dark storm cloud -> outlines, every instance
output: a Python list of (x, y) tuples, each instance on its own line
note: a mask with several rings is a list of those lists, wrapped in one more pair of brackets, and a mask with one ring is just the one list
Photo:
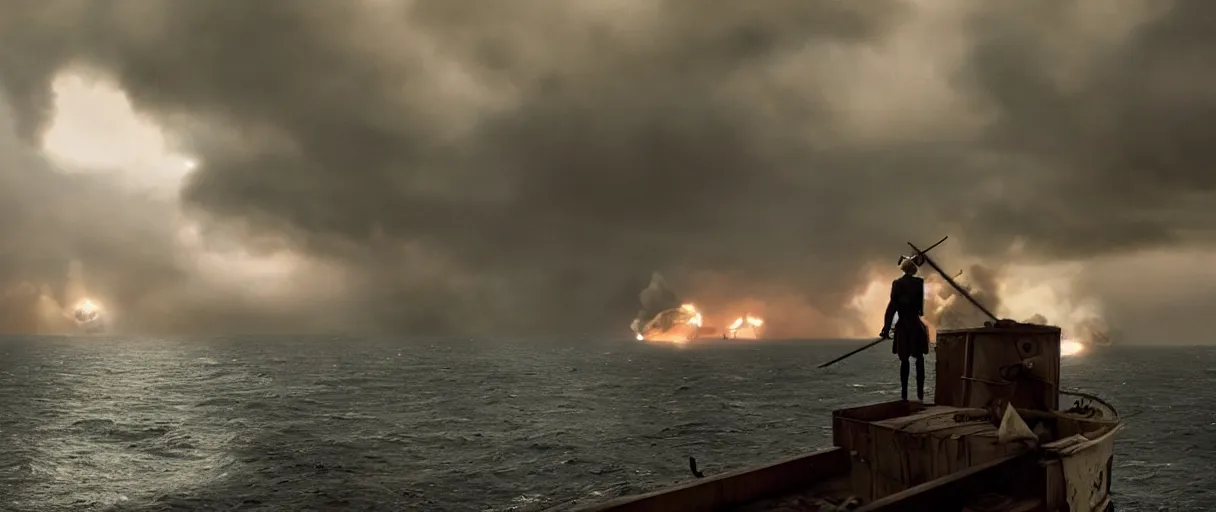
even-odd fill
[(307, 325), (295, 310), (289, 315), (245, 297), (222, 294), (191, 274), (196, 270), (172, 244), (178, 232), (166, 204), (143, 194), (135, 194), (103, 175), (73, 175), (55, 171), (47, 161), (18, 140), (15, 123), (6, 103), (0, 100), (0, 220), (0, 333), (61, 332), (70, 326), (61, 315), (82, 297), (71, 294), (74, 287), (102, 304), (112, 306), (121, 326), (140, 332), (176, 332), (184, 328), (197, 332), (250, 332), (282, 329), (286, 325)]
[(1128, 42), (1105, 48), (1086, 48), (1085, 26), (1092, 31), (1099, 23), (1129, 23), (1117, 13), (1118, 2), (1084, 11), (1085, 2), (1050, 3), (1032, 2), (1016, 9), (1011, 4), (978, 17), (972, 29), (978, 36), (965, 74), (972, 89), (1000, 109), (1000, 121), (986, 134), (990, 147), (1032, 159), (1043, 170), (1031, 173), (1043, 188), (1036, 196), (1004, 201), (980, 212), (982, 225), (1003, 235), (1022, 237), (1038, 251), (1056, 256), (1087, 256), (1116, 250), (1183, 243), (1196, 238), (1210, 241), (1213, 236), (1216, 177), (1209, 169), (1216, 156), (1210, 141), (1216, 129), (1216, 71), (1200, 63), (1216, 58), (1207, 21), (1216, 15), (1216, 5), (1198, 0), (1161, 3), (1124, 2), (1122, 6), (1147, 8), (1156, 13), (1143, 23), (1128, 24)]
[[(493, 3), (446, 1), (10, 2), (0, 18), (0, 79), (18, 111), (18, 129), (30, 137), (45, 123), (52, 75), (69, 64), (87, 65), (118, 80), (139, 107), (177, 131), (203, 163), (182, 194), (188, 207), (348, 268), (355, 292), (331, 313), (361, 325), (443, 331), (623, 329), (652, 270), (662, 269), (674, 278), (707, 270), (733, 279), (740, 295), (768, 293), (775, 284), (804, 294), (808, 306), (831, 316), (858, 290), (872, 261), (888, 261), (905, 240), (930, 240), (948, 230), (979, 255), (1000, 254), (1017, 241), (1031, 258), (1082, 258), (1118, 250), (1206, 239), (1214, 203), (1195, 199), (1212, 193), (1216, 180), (1206, 167), (1216, 77), (1202, 66), (1216, 51), (1199, 21), (1210, 3), (1179, 2), (1164, 13), (1107, 15), (1105, 26), (1085, 17), (1084, 2), (997, 2), (981, 8), (952, 3), (771, 1), (762, 3), (525, 1)], [(906, 28), (927, 19), (943, 20), (909, 37)], [(941, 85), (919, 79), (939, 67)], [(963, 49), (956, 62), (938, 55)], [(695, 295), (695, 283), (676, 286)]]

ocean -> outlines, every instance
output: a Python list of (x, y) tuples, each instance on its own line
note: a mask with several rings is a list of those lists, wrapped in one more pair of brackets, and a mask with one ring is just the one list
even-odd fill
[[(761, 463), (829, 446), (831, 409), (897, 398), (899, 366), (885, 347), (877, 347), (823, 371), (814, 366), (854, 347), (858, 341), (714, 341), (683, 346), (648, 344), (626, 340), (520, 340), (283, 338), (201, 339), (11, 338), (0, 340), (0, 511), (317, 510), (527, 511), (605, 499), (691, 479), (686, 458), (695, 456), (706, 475)], [(1119, 347), (1068, 357), (1063, 364), (1063, 387), (1097, 393), (1114, 404), (1129, 423), (1117, 442), (1113, 493), (1119, 511), (1216, 511), (1216, 400), (1216, 347)]]

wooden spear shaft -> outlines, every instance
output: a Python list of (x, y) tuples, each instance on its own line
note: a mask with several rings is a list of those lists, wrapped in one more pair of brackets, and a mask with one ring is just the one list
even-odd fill
[(865, 345), (828, 362), (818, 366), (818, 368), (825, 368), (865, 350), (870, 348), (887, 339), (888, 338), (879, 338)]
[(976, 307), (995, 322), (999, 321), (997, 317), (993, 313), (980, 303), (965, 289), (959, 285), (945, 272), (926, 254), (910, 242), (907, 244), (918, 253), (918, 256), (931, 266), (944, 280)]

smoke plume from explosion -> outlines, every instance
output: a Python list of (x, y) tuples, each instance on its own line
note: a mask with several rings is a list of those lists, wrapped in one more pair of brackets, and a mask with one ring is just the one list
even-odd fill
[(666, 311), (680, 309), (682, 302), (659, 272), (654, 272), (647, 287), (640, 292), (639, 299), (642, 306), (631, 325), (634, 331), (639, 334), (643, 332), (643, 327), (662, 313)]
[[(1008, 310), (1022, 310), (1023, 276), (1050, 283), (1072, 310), (1041, 313), (1057, 323), (1099, 307), (1141, 342), (1203, 340), (1216, 277), (1208, 271), (1215, 231), (1216, 77), (1204, 63), (1216, 60), (1215, 3), (1198, 0), (1090, 0), (1039, 2), (773, 0), (762, 3), (619, 0), (210, 2), (199, 0), (44, 0), (4, 4), (0, 31), (0, 331), (36, 331), (51, 303), (72, 305), (72, 262), (79, 262), (84, 288), (124, 332), (154, 333), (347, 331), (463, 334), (620, 332), (647, 274), (658, 268), (698, 301), (715, 293), (763, 304), (771, 332), (785, 336), (874, 335), (882, 320), (869, 312), (870, 285), (896, 278), (883, 269), (904, 244), (950, 235), (953, 247), (943, 258), (999, 267), (996, 292)], [(1156, 293), (1128, 294), (1129, 268), (1155, 269), (1165, 260), (1177, 262), (1146, 287)]]
[(703, 324), (703, 316), (693, 304), (683, 304), (659, 272), (653, 272), (649, 285), (638, 295), (642, 306), (630, 326), (638, 340), (677, 342), (689, 341), (698, 337)]
[[(758, 339), (763, 336), (767, 323), (761, 316), (747, 312), (731, 321), (721, 313), (711, 316), (719, 322), (707, 322), (707, 313), (697, 306), (682, 299), (673, 291), (661, 273), (653, 272), (649, 285), (638, 295), (642, 306), (629, 326), (639, 341), (687, 342), (697, 338), (721, 337), (728, 339)], [(713, 310), (723, 309), (728, 310), (738, 309), (741, 304), (756, 305), (747, 300), (732, 297), (727, 299), (708, 302)]]
[[(926, 319), (939, 329), (956, 329), (983, 326), (984, 322), (991, 320), (982, 311), (937, 276), (931, 276), (936, 281), (942, 281), (939, 285), (934, 287), (938, 294), (932, 298), (932, 306), (926, 306)], [(960, 278), (955, 280), (971, 297), (994, 313), (1002, 310), (1002, 303), (998, 291), (997, 275), (991, 268), (975, 263)]]
[[(1036, 286), (1022, 287), (1015, 280), (1009, 279), (996, 269), (977, 264), (969, 267), (956, 282), (981, 304), (1001, 318), (1010, 318), (1028, 323), (1057, 325), (1063, 329), (1065, 338), (1084, 344), (1101, 343), (1107, 336), (1107, 328), (1101, 310), (1093, 304), (1070, 302), (1071, 294), (1061, 297), (1050, 289), (1052, 283), (1040, 283)], [(943, 281), (936, 288), (938, 293), (927, 302), (926, 321), (938, 329), (956, 329), (981, 326), (990, 319), (964, 297)]]

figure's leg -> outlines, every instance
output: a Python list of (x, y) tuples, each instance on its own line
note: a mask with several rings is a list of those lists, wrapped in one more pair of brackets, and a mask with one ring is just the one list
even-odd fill
[(924, 397), (925, 370), (923, 356), (919, 357), (916, 357), (916, 368), (917, 392), (918, 400), (923, 401)]
[(908, 383), (910, 371), (908, 357), (900, 357), (901, 364), (900, 368), (901, 392), (902, 399), (906, 401), (908, 398)]

